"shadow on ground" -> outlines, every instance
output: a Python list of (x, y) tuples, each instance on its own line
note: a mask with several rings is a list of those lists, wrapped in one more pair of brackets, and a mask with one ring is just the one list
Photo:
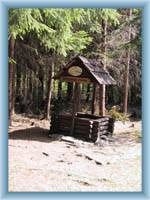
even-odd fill
[[(34, 128), (29, 128), (16, 130), (9, 132), (8, 138), (14, 140), (25, 140), (32, 141), (47, 142), (47, 143), (55, 141), (60, 141), (62, 137), (62, 134), (50, 134), (50, 137), (49, 134), (49, 129), (45, 129), (40, 127), (32, 127)], [(73, 136), (73, 138), (80, 140), (82, 140), (83, 142), (87, 142), (94, 143), (90, 140), (88, 140), (82, 137), (77, 136)]]
[(51, 142), (55, 140), (48, 137), (49, 131), (50, 130), (38, 127), (32, 127), (34, 128), (29, 128), (17, 130), (10, 132), (9, 133), (9, 139), (18, 140), (32, 140), (42, 142)]
[[(38, 127), (31, 127), (33, 128), (28, 128), (24, 129), (14, 130), (9, 132), (8, 138), (14, 140), (21, 140), (36, 141), (43, 142), (47, 143), (55, 141), (59, 141), (61, 138), (61, 134), (59, 135), (60, 134), (53, 135), (52, 133), (52, 137), (49, 137), (49, 129)], [(111, 139), (111, 144), (113, 145), (119, 145), (131, 143), (141, 143), (141, 132), (137, 132), (132, 131), (134, 132), (125, 132), (121, 134), (114, 134), (114, 135)], [(90, 142), (92, 141), (88, 141), (83, 138), (78, 137), (76, 138), (85, 141)], [(114, 143), (115, 141), (115, 144)]]

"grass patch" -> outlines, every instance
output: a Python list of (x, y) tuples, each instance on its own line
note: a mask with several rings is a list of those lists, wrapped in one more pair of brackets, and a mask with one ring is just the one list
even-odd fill
[(108, 111), (108, 115), (109, 115), (113, 118), (118, 121), (129, 121), (129, 120), (128, 116), (123, 113), (122, 113), (118, 111), (116, 106), (114, 106)]
[(133, 134), (135, 138), (137, 143), (140, 143), (142, 139), (142, 133), (141, 132), (136, 130), (136, 132), (135, 130)]

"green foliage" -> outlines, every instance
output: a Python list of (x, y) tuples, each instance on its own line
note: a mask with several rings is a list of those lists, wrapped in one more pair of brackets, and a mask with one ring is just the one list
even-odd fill
[(40, 41), (40, 45), (44, 46), (46, 50), (52, 49), (55, 53), (61, 55), (66, 56), (68, 51), (73, 50), (71, 51), (79, 52), (87, 46), (93, 39), (83, 30), (75, 31), (73, 27), (76, 23), (80, 24), (84, 22), (82, 15), (83, 14), (85, 15), (85, 9), (9, 9), (9, 35), (13, 36), (16, 40), (17, 37), (23, 38), (26, 34), (31, 33)]
[(108, 112), (109, 115), (116, 120), (121, 121), (128, 121), (129, 120), (127, 116), (128, 115), (126, 115), (122, 113), (117, 110), (116, 106), (113, 106)]
[(8, 62), (11, 64), (16, 64), (16, 62), (13, 58), (9, 57)]
[[(59, 71), (62, 66), (70, 60), (70, 57), (77, 53), (83, 53), (87, 57), (92, 59), (100, 64), (104, 57), (106, 57), (107, 65), (108, 70), (117, 81), (116, 91), (108, 86), (109, 94), (109, 104), (121, 104), (122, 87), (124, 78), (124, 71), (126, 63), (126, 52), (130, 46), (131, 58), (129, 90), (129, 100), (134, 105), (137, 99), (141, 99), (141, 90), (140, 92), (141, 84), (140, 82), (141, 78), (141, 62), (139, 50), (141, 47), (141, 37), (140, 33), (141, 21), (140, 22), (141, 14), (141, 9), (133, 9), (133, 16), (129, 23), (127, 13), (127, 9), (102, 9), (98, 8), (86, 9), (80, 8), (58, 9), (49, 8), (45, 9), (33, 8), (26, 8), (20, 9), (9, 9), (9, 37), (12, 36), (16, 39), (15, 56), (17, 53), (17, 59), (15, 58), (17, 64), (21, 69), (23, 75), (25, 67), (26, 67), (33, 71), (38, 81), (42, 74), (44, 77), (45, 90), (47, 90), (48, 68), (51, 64), (52, 59), (55, 63), (55, 72)], [(107, 28), (106, 43), (107, 51), (105, 55), (102, 52), (101, 49), (103, 41), (103, 33), (102, 20), (107, 21)], [(112, 109), (108, 112), (118, 120), (124, 120), (125, 116), (121, 113)], [(127, 33), (130, 23), (132, 26), (132, 34), (131, 41), (128, 41), (127, 37)], [(13, 59), (9, 58), (9, 62), (16, 64)], [(57, 87), (56, 87), (54, 96), (57, 96)], [(84, 95), (86, 96), (86, 91), (84, 91)], [(64, 87), (61, 91), (65, 91)]]
[(46, 25), (47, 24), (42, 23), (43, 20), (39, 10), (37, 9), (10, 9), (9, 12), (9, 37), (10, 35), (13, 36), (15, 40), (17, 37), (18, 36), (23, 39), (23, 36), (29, 32), (34, 31), (35, 31), (37, 35), (42, 33), (45, 32), (48, 34), (53, 33), (54, 31), (54, 30)]
[(16, 40), (17, 37), (23, 38), (28, 33), (33, 33), (40, 40), (40, 44), (44, 46), (47, 50), (52, 49), (58, 54), (66, 56), (68, 51), (80, 52), (81, 50), (85, 49), (87, 45), (91, 44), (92, 38), (88, 34), (88, 33), (83, 30), (75, 30), (74, 26), (79, 26), (89, 23), (89, 31), (94, 32), (100, 33), (101, 31), (100, 20), (104, 19), (108, 20), (108, 22), (116, 24), (118, 23), (118, 19), (117, 19), (119, 15), (115, 9), (9, 9), (9, 35), (13, 36)]
[[(119, 11), (120, 15), (119, 22), (120, 20), (120, 25), (111, 32), (108, 32), (107, 37), (107, 67), (109, 71), (112, 75), (117, 81), (118, 91), (119, 94), (122, 94), (122, 88), (124, 84), (124, 80), (127, 61), (127, 52), (130, 48), (130, 62), (129, 83), (129, 99), (130, 105), (138, 104), (137, 103), (137, 101), (141, 101), (140, 95), (136, 99), (136, 95), (141, 93), (141, 46), (142, 42), (141, 37), (141, 9), (133, 9), (132, 11), (132, 15), (129, 21), (128, 10), (129, 9), (120, 9)], [(129, 39), (128, 34), (129, 30), (129, 27), (131, 27), (131, 38), (129, 42)], [(110, 90), (110, 88), (107, 89)], [(120, 100), (122, 99), (121, 97)]]
[(101, 18), (105, 20), (109, 23), (115, 25), (115, 26), (119, 24), (119, 19), (120, 15), (116, 9), (102, 9), (101, 13), (100, 14)]
[(87, 44), (89, 44), (92, 40), (92, 38), (87, 36), (89, 35), (84, 31), (77, 31), (79, 32), (72, 33), (72, 36), (68, 42), (67, 44), (66, 42), (66, 48), (70, 50), (72, 50), (76, 52), (80, 52), (82, 49), (86, 48)]

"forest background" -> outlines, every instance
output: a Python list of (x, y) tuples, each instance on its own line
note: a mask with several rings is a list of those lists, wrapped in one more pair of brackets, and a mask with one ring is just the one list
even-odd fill
[[(28, 115), (36, 115), (42, 118), (50, 119), (51, 112), (53, 105), (60, 104), (61, 111), (65, 110), (69, 112), (71, 108), (74, 84), (53, 80), (53, 76), (61, 69), (76, 55), (82, 55), (107, 70), (112, 76), (116, 80), (117, 84), (112, 86), (97, 88), (97, 108), (95, 114), (101, 114), (103, 109), (106, 114), (110, 114), (117, 119), (126, 120), (129, 113), (135, 117), (141, 118), (141, 62), (141, 48), (142, 44), (141, 39), (141, 9), (102, 9), (98, 8), (92, 9), (76, 8), (70, 9), (22, 9), (18, 9), (9, 9), (9, 100), (9, 116), (10, 124), (15, 113), (25, 113)], [(90, 112), (92, 98), (93, 84), (82, 84), (81, 93), (82, 91), (81, 102), (81, 111), (86, 112)]]

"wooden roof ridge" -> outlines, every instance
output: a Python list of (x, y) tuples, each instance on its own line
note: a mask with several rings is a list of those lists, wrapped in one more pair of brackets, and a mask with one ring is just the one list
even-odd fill
[(73, 57), (59, 72), (56, 73), (58, 74), (54, 75), (54, 79), (60, 76), (62, 74), (60, 73), (64, 73), (62, 72), (69, 67), (70, 67), (70, 65), (74, 62), (77, 57), (77, 55)]
[[(102, 84), (116, 84), (116, 81), (114, 80), (106, 69), (104, 69), (97, 64), (94, 64), (92, 63), (84, 57), (82, 56), (78, 56), (79, 58), (83, 63), (88, 70), (96, 80), (97, 81)], [(104, 75), (100, 77), (101, 74), (102, 74)]]
[(109, 75), (109, 73), (105, 68), (105, 70), (101, 67), (99, 67), (101, 66), (97, 64), (99, 63), (93, 63), (85, 58), (86, 57), (80, 56), (78, 56), (83, 63), (84, 64), (89, 66), (86, 67), (93, 67), (89, 69), (91, 70), (89, 71), (93, 71), (103, 73), (108, 73)]

